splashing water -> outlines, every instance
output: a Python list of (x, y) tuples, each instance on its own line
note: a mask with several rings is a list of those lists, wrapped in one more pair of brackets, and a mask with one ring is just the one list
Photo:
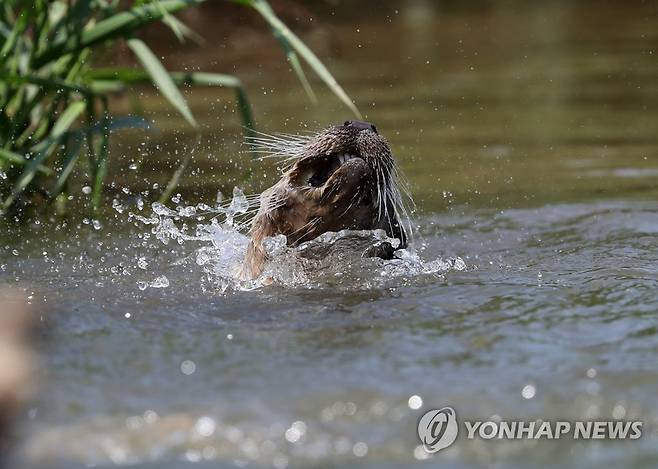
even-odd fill
[[(339, 286), (351, 289), (367, 289), (381, 287), (417, 276), (440, 276), (450, 270), (464, 270), (467, 266), (461, 258), (424, 261), (412, 247), (395, 251), (396, 258), (388, 261), (375, 257), (367, 257), (367, 252), (386, 242), (396, 247), (400, 240), (389, 238), (383, 230), (343, 230), (339, 232), (329, 232), (296, 247), (289, 247), (285, 235), (279, 235), (266, 239), (264, 243), (269, 259), (263, 274), (255, 280), (242, 280), (239, 275), (249, 240), (247, 233), (250, 216), (258, 207), (258, 198), (249, 198), (236, 186), (230, 203), (213, 207), (203, 204), (192, 206), (181, 206), (171, 209), (160, 203), (152, 203), (152, 215), (148, 217), (130, 213), (130, 216), (151, 227), (151, 232), (164, 246), (173, 241), (180, 245), (200, 243), (191, 256), (195, 264), (203, 269), (204, 275), (202, 288), (207, 291), (251, 290), (272, 284), (299, 287)], [(170, 284), (165, 276), (159, 276), (150, 282), (139, 282), (138, 288), (166, 288)]]
[(140, 290), (144, 290), (147, 288), (167, 288), (169, 285), (169, 281), (167, 277), (162, 275), (156, 278), (150, 282), (139, 281), (137, 284)]

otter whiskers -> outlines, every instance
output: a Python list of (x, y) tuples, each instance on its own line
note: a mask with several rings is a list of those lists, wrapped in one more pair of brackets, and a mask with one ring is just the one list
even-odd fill
[[(266, 158), (277, 158), (284, 167), (281, 179), (258, 197), (260, 204), (251, 223), (249, 244), (242, 273), (242, 277), (252, 279), (260, 275), (267, 260), (267, 254), (262, 244), (266, 237), (284, 234), (289, 245), (295, 245), (315, 238), (328, 231), (382, 229), (391, 237), (399, 239), (399, 248), (406, 247), (413, 234), (409, 220), (409, 204), (413, 206), (408, 187), (393, 157), (388, 143), (372, 124), (359, 121), (347, 121), (341, 125), (336, 125), (310, 135), (271, 134), (259, 133), (248, 140), (252, 150)], [(383, 249), (381, 255), (390, 255), (394, 249)]]

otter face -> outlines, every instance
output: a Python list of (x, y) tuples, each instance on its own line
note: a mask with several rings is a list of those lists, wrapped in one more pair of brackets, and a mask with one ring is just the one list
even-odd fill
[(260, 208), (251, 225), (251, 242), (247, 254), (246, 265), (251, 267), (250, 278), (259, 274), (265, 261), (265, 254), (261, 244), (264, 237), (285, 234), (289, 245), (295, 245), (312, 239), (326, 232), (347, 229), (384, 229), (388, 235), (400, 240), (400, 247), (406, 247), (407, 233), (400, 220), (408, 217), (400, 187), (400, 176), (388, 142), (380, 135), (373, 124), (359, 121), (347, 121), (340, 125), (335, 125), (309, 137), (286, 136), (258, 138), (253, 141), (270, 156), (282, 157), (288, 165), (280, 181), (262, 194)]
[(357, 121), (347, 121), (342, 125), (333, 126), (320, 132), (310, 139), (298, 154), (298, 158), (291, 167), (291, 182), (299, 186), (307, 185), (314, 188), (320, 188), (327, 183), (331, 176), (346, 163), (354, 159), (359, 159), (367, 163), (368, 167), (375, 170), (379, 167), (390, 167), (393, 162), (389, 145), (384, 138), (379, 135), (376, 128), (373, 124)]

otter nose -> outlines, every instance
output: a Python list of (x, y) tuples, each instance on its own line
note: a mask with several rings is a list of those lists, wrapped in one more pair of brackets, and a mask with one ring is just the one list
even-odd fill
[(375, 125), (367, 122), (356, 120), (347, 120), (349, 121), (345, 121), (343, 125), (346, 127), (352, 127), (358, 129), (359, 131), (368, 130), (375, 132), (373, 133), (378, 133)]

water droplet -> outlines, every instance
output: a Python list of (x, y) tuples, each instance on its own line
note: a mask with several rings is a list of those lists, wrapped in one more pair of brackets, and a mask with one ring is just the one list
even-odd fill
[(352, 449), (355, 456), (359, 457), (363, 457), (367, 455), (368, 451), (368, 447), (366, 443), (362, 442), (357, 442), (353, 447)]
[(181, 363), (180, 368), (182, 373), (186, 375), (190, 375), (194, 373), (196, 370), (196, 365), (193, 361), (189, 360), (186, 360)]
[(419, 445), (414, 448), (414, 458), (418, 460), (425, 460), (429, 458), (430, 457), (429, 453), (425, 450), (423, 445)]
[(623, 404), (619, 403), (613, 408), (612, 415), (614, 419), (623, 419), (626, 415), (626, 409)]
[(169, 286), (170, 284), (168, 279), (166, 276), (162, 275), (153, 280), (149, 285), (152, 288), (165, 288)]
[(523, 398), (527, 399), (531, 399), (535, 397), (536, 391), (536, 389), (534, 385), (529, 384), (525, 386), (524, 386), (521, 393)]
[(422, 398), (418, 395), (412, 395), (408, 400), (408, 405), (410, 409), (416, 410), (422, 407), (423, 402)]
[(458, 271), (462, 271), (466, 269), (466, 263), (460, 258), (458, 257), (454, 259), (453, 265), (453, 269), (457, 270)]
[(144, 420), (147, 424), (153, 424), (157, 421), (159, 417), (157, 413), (155, 411), (151, 410), (146, 410), (148, 411), (145, 411), (143, 416)]
[(207, 416), (203, 416), (197, 420), (195, 426), (195, 430), (199, 435), (203, 437), (207, 437), (212, 436), (216, 429), (216, 424), (214, 420)]
[(113, 199), (112, 203), (112, 207), (119, 213), (123, 213), (124, 209), (124, 208), (117, 199)]
[(286, 430), (284, 435), (286, 440), (292, 443), (298, 442), (305, 433), (307, 428), (305, 423), (302, 421), (296, 421)]

